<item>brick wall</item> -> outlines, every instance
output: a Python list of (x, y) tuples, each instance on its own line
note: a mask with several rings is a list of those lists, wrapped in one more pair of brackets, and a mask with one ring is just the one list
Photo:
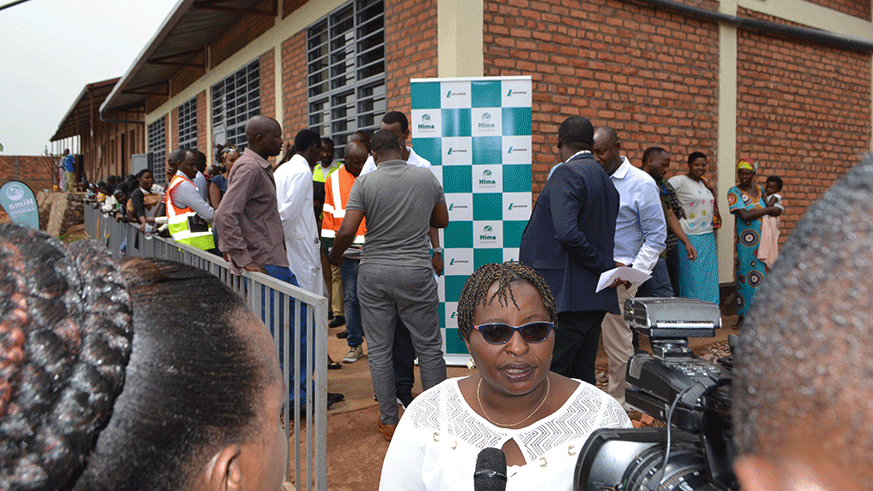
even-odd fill
[(275, 94), (275, 49), (271, 49), (260, 56), (259, 60), (260, 88), (260, 114), (271, 117), (275, 117), (276, 113), (275, 106), (276, 101)]
[[(750, 157), (759, 162), (758, 182), (763, 185), (767, 175), (780, 175), (786, 184), (783, 193), (786, 209), (782, 216), (782, 233), (785, 238), (809, 206), (837, 179), (841, 177), (860, 160), (860, 156), (869, 151), (871, 132), (870, 56), (784, 39), (776, 39), (750, 31), (739, 31), (738, 36), (738, 82), (737, 155)], [(741, 12), (743, 16), (764, 18), (752, 12)]]
[(42, 156), (22, 156), (0, 155), (0, 186), (11, 180), (17, 180), (25, 183), (36, 193), (43, 189), (52, 189), (57, 182), (56, 175), (56, 167), (59, 156), (52, 157)]
[(387, 111), (397, 110), (409, 115), (411, 108), (410, 103), (409, 84), (410, 78), (436, 77), (438, 73), (437, 18), (437, 0), (422, 0), (415, 2), (404, 2), (400, 0), (385, 0), (385, 51), (386, 73), (386, 99)]
[[(556, 133), (561, 122), (570, 115), (583, 115), (597, 125), (609, 125), (616, 129), (622, 139), (626, 156), (638, 166), (644, 149), (653, 145), (663, 146), (673, 153), (673, 169), (679, 169), (691, 151), (702, 151), (712, 155), (717, 152), (718, 58), (718, 27), (714, 24), (631, 3), (600, 0), (568, 4), (559, 0), (546, 0), (542, 2), (486, 0), (484, 8), (484, 76), (531, 75), (533, 84), (533, 191), (536, 198), (544, 185), (549, 168), (558, 161)], [(708, 174), (714, 178), (718, 171), (711, 164)]]
[(843, 13), (867, 20), (871, 20), (871, 4), (870, 0), (805, 0), (811, 3), (835, 10)]
[(308, 126), (306, 43), (307, 34), (304, 29), (282, 43), (282, 83), (284, 104), (283, 139), (291, 142), (298, 131)]

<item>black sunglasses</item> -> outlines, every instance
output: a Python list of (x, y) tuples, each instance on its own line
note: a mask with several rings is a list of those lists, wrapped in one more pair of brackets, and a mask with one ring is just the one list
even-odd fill
[(473, 329), (478, 330), (482, 335), (485, 341), (491, 344), (498, 345), (507, 343), (515, 332), (519, 332), (524, 340), (528, 343), (539, 343), (544, 341), (548, 337), (550, 332), (554, 327), (554, 323), (545, 321), (535, 321), (516, 327), (501, 323), (491, 323), (475, 326), (474, 324)]

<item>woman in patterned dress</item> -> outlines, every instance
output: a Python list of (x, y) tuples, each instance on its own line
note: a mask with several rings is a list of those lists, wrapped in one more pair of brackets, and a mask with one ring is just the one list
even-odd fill
[(731, 213), (736, 216), (736, 253), (735, 266), (737, 286), (737, 326), (742, 322), (758, 288), (765, 277), (765, 264), (757, 259), (757, 254), (760, 243), (761, 217), (768, 215), (778, 216), (783, 212), (779, 208), (768, 206), (764, 200), (764, 192), (762, 187), (753, 182), (759, 165), (752, 160), (744, 158), (739, 160), (737, 170), (738, 185), (731, 188), (728, 193), (728, 201)]
[(507, 491), (539, 489), (554, 491), (571, 491), (579, 453), (592, 431), (605, 427), (630, 428), (630, 420), (615, 399), (593, 386), (549, 371), (555, 339), (556, 306), (548, 286), (540, 275), (520, 262), (482, 265), (466, 282), (458, 303), (458, 332), (466, 344), (478, 372), (468, 377), (449, 379), (416, 397), (399, 422), (384, 461), (380, 485), (382, 491), (468, 490), (472, 488), (475, 466), (479, 452), (488, 447), (502, 449), (507, 461)]

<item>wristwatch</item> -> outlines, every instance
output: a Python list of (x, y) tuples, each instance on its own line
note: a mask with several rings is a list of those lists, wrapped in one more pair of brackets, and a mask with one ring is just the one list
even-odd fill
[(442, 254), (443, 252), (443, 248), (441, 247), (436, 247), (438, 248), (433, 248), (431, 249), (431, 253), (432, 255), (436, 253)]

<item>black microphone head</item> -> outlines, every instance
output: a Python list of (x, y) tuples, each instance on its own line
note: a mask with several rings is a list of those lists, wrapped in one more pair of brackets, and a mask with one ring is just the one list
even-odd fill
[(478, 454), (474, 476), (474, 491), (503, 491), (506, 489), (507, 473), (506, 457), (503, 451), (496, 448), (490, 447), (484, 449)]

